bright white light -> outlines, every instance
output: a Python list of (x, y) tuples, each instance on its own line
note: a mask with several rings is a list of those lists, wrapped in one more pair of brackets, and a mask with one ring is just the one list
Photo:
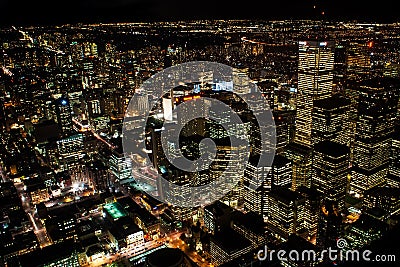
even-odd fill
[(73, 191), (77, 191), (79, 187), (79, 183), (74, 183), (72, 186)]

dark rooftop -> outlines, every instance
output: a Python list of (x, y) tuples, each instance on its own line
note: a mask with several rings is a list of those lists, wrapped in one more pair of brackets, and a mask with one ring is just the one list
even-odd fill
[(215, 235), (211, 237), (212, 242), (217, 245), (222, 249), (229, 254), (232, 254), (247, 247), (251, 246), (251, 242), (233, 230), (228, 228), (227, 228), (222, 231), (215, 233)]
[(254, 233), (260, 235), (264, 235), (265, 233), (265, 224), (263, 219), (262, 216), (257, 214), (253, 212), (249, 212), (245, 214), (244, 214), (240, 212), (235, 214), (232, 221), (236, 224), (242, 225), (247, 229), (248, 229)]
[(136, 214), (140, 219), (146, 226), (150, 226), (158, 223), (158, 219), (147, 210), (145, 208), (141, 208), (135, 211)]
[(131, 197), (127, 196), (120, 198), (116, 201), (127, 211), (130, 212), (134, 212), (142, 208), (141, 207), (141, 206), (134, 201)]
[(226, 214), (231, 213), (235, 210), (221, 201), (217, 201), (212, 204), (206, 206), (204, 209), (209, 211), (218, 217), (223, 215)]
[(64, 241), (66, 242), (56, 244), (49, 246), (45, 247), (42, 249), (20, 256), (20, 267), (26, 267), (43, 266), (61, 259), (66, 258), (72, 255), (76, 249), (76, 247), (73, 241)]
[(317, 107), (322, 109), (331, 110), (344, 107), (350, 105), (350, 100), (337, 94), (328, 98), (317, 100), (316, 99), (313, 103), (314, 107)]
[(290, 142), (287, 146), (287, 148), (288, 152), (289, 150), (299, 154), (304, 154), (309, 153), (311, 152), (311, 148), (305, 145), (301, 144), (297, 142)]
[(128, 217), (122, 217), (117, 220), (113, 222), (112, 221), (112, 226), (109, 230), (114, 236), (117, 239), (122, 239), (130, 235), (138, 232), (142, 230), (134, 223), (134, 222), (132, 218)]
[(322, 141), (314, 145), (314, 150), (324, 154), (327, 155), (334, 157), (339, 157), (350, 153), (350, 151), (348, 147), (342, 144), (330, 141)]
[(350, 226), (367, 232), (369, 232), (384, 231), (388, 229), (389, 225), (367, 214), (361, 214), (358, 220)]
[(46, 186), (43, 181), (43, 180), (39, 178), (40, 179), (28, 179), (24, 181), (25, 186), (26, 184), (27, 190), (27, 191), (32, 192), (36, 191), (37, 190), (45, 189), (46, 187)]
[(359, 83), (359, 86), (373, 89), (381, 89), (386, 88), (384, 89), (391, 88), (395, 87), (398, 91), (400, 88), (400, 80), (395, 78), (389, 77), (375, 77), (375, 78), (364, 80)]
[(297, 192), (296, 192), (284, 187), (276, 187), (271, 190), (270, 196), (283, 202), (287, 204), (288, 204), (293, 201), (299, 200), (303, 198), (303, 196)]
[(392, 198), (399, 199), (400, 197), (400, 188), (382, 187), (373, 187), (365, 192), (364, 195), (365, 196), (372, 195), (377, 196), (381, 196), (387, 198)]
[(60, 128), (58, 124), (53, 120), (46, 120), (41, 122), (35, 126), (34, 135), (35, 138), (37, 143), (41, 143), (60, 138), (61, 134)]
[(367, 209), (365, 212), (365, 214), (370, 215), (372, 217), (380, 220), (385, 218), (385, 216), (389, 215), (389, 212), (381, 208), (377, 207), (372, 207), (374, 208)]
[(290, 160), (286, 157), (278, 154), (274, 156), (273, 166), (280, 167), (284, 166), (289, 163), (290, 163)]
[(184, 260), (184, 256), (183, 252), (179, 249), (169, 248), (163, 248), (158, 250), (157, 250), (149, 255), (146, 260), (148, 266), (153, 267), (173, 267), (182, 266)]
[(322, 198), (322, 194), (314, 188), (310, 188), (305, 186), (301, 186), (296, 189), (297, 193), (298, 192), (304, 196), (312, 200), (318, 200)]
[(299, 251), (312, 250), (317, 251), (317, 250), (316, 246), (302, 238), (294, 234), (290, 235), (287, 241), (283, 243), (282, 244), (280, 249), (282, 249), (286, 251), (296, 250)]

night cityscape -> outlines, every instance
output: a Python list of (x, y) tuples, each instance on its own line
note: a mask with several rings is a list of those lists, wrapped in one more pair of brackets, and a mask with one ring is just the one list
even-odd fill
[[(310, 0), (309, 19), (286, 17), (280, 8), (279, 19), (257, 19), (239, 16), (236, 8), (232, 14), (238, 19), (184, 15), (175, 20), (173, 11), (161, 17), (163, 5), (159, 4), (151, 19), (129, 22), (125, 11), (120, 22), (117, 16), (99, 22), (96, 13), (85, 19), (82, 12), (68, 22), (68, 16), (55, 14), (35, 20), (32, 14), (19, 23), (11, 2), (2, 5), (12, 9), (0, 26), (0, 267), (66, 266), (211, 267), (243, 266), (310, 267), (341, 266), (400, 266), (400, 23), (380, 20), (382, 13), (373, 18), (375, 22), (346, 19), (352, 14), (342, 13), (343, 20), (331, 20), (329, 14), (339, 10)], [(122, 0), (110, 8), (123, 10)], [(101, 0), (96, 9), (108, 8)], [(30, 12), (27, 4), (21, 14)], [(82, 1), (81, 5), (91, 5), (91, 1)], [(295, 12), (297, 7), (292, 7), (287, 14)], [(147, 6), (138, 0), (139, 7)]]

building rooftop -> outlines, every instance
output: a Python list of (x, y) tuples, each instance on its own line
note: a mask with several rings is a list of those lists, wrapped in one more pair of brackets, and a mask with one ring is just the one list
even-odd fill
[(48, 209), (48, 213), (50, 217), (59, 218), (59, 219), (64, 218), (69, 218), (76, 217), (74, 216), (81, 213), (78, 208), (75, 204), (69, 204), (71, 205), (67, 205), (60, 207), (55, 206), (55, 208), (51, 207)]
[(149, 255), (148, 256), (146, 260), (148, 266), (153, 267), (168, 267), (185, 266), (183, 265), (182, 265), (184, 261), (184, 254), (180, 249), (168, 248), (164, 248), (155, 251)]
[(275, 188), (271, 190), (270, 196), (278, 200), (287, 204), (291, 204), (289, 203), (292, 202), (302, 199), (303, 197), (300, 193), (296, 192), (284, 187), (275, 187)]
[(323, 154), (328, 155), (332, 157), (338, 157), (349, 154), (350, 152), (349, 148), (345, 145), (330, 141), (326, 140), (327, 141), (322, 141), (314, 145), (314, 151), (319, 152)]
[(281, 249), (288, 251), (294, 250), (299, 251), (312, 250), (317, 251), (317, 247), (311, 243), (300, 237), (294, 234), (293, 234), (291, 235), (290, 235), (287, 241), (281, 244), (280, 250)]
[(122, 208), (129, 212), (134, 212), (141, 208), (141, 206), (134, 201), (131, 197), (127, 196), (121, 198), (118, 198), (117, 202), (121, 205)]
[(61, 134), (60, 128), (58, 124), (53, 120), (46, 120), (42, 121), (36, 125), (35, 124), (35, 129), (33, 133), (37, 143), (41, 143), (46, 142), (52, 140), (56, 140), (60, 138)]
[(254, 233), (260, 235), (264, 235), (265, 233), (265, 224), (263, 219), (262, 216), (251, 211), (245, 214), (244, 214), (240, 212), (235, 214), (233, 218), (233, 220), (234, 224), (238, 224), (243, 226)]
[(384, 231), (388, 229), (389, 225), (367, 214), (361, 214), (358, 220), (351, 225), (351, 228), (355, 228), (363, 231), (368, 232)]
[(113, 202), (115, 203), (111, 203), (104, 205), (103, 209), (104, 209), (106, 213), (107, 213), (115, 220), (127, 216), (127, 214), (125, 210), (123, 208), (118, 202)]
[(359, 83), (359, 86), (363, 88), (379, 90), (391, 88), (394, 88), (398, 90), (400, 89), (400, 80), (395, 78), (389, 77), (375, 77), (375, 78), (364, 80)]
[(211, 237), (211, 241), (227, 253), (232, 254), (245, 248), (251, 246), (251, 242), (233, 230), (228, 228), (216, 233), (215, 234), (215, 235)]
[(212, 204), (208, 205), (204, 208), (205, 210), (211, 212), (214, 216), (219, 217), (223, 215), (229, 213), (231, 213), (235, 210), (221, 201), (217, 201)]
[(302, 154), (306, 155), (307, 153), (307, 155), (311, 152), (311, 148), (307, 146), (297, 142), (290, 142), (287, 146), (287, 151), (291, 151), (289, 152), (291, 153), (299, 154), (304, 155)]
[(123, 239), (132, 234), (142, 231), (134, 222), (132, 218), (128, 217), (121, 217), (121, 218), (113, 222), (111, 227), (109, 230), (112, 235), (118, 240)]
[(328, 98), (317, 100), (316, 100), (313, 102), (313, 106), (319, 108), (327, 110), (332, 110), (348, 106), (351, 104), (350, 100), (344, 97), (337, 94)]
[(400, 188), (382, 187), (374, 187), (370, 189), (366, 191), (365, 191), (364, 195), (365, 197), (370, 195), (373, 196), (381, 197), (386, 198), (392, 198), (397, 200), (400, 199)]
[(6, 182), (4, 183), (0, 183), (0, 211), (3, 209), (7, 210), (9, 206), (14, 206), (14, 205), (18, 206), (22, 204), (18, 196), (17, 191), (13, 183), (11, 182)]
[(305, 186), (300, 186), (295, 190), (307, 198), (311, 200), (321, 200), (322, 196), (322, 195), (319, 191), (314, 188), (310, 188)]
[(70, 257), (76, 250), (76, 246), (73, 241), (66, 241), (61, 243), (60, 243), (49, 246), (43, 248), (27, 254), (19, 256), (20, 262), (20, 266), (23, 267), (42, 266), (46, 266), (46, 264), (52, 263), (57, 261), (63, 259)]
[(24, 180), (24, 183), (27, 188), (28, 193), (29, 192), (33, 192), (38, 190), (45, 189), (47, 188), (43, 180), (39, 178), (40, 179), (30, 179)]
[(158, 223), (158, 219), (147, 210), (145, 208), (141, 208), (135, 211), (136, 214), (140, 219), (146, 226), (150, 226)]
[(273, 166), (280, 167), (284, 166), (289, 163), (290, 163), (290, 160), (286, 157), (278, 154), (274, 156), (273, 165)]
[(389, 214), (389, 212), (381, 208), (377, 207), (375, 207), (365, 210), (365, 214), (370, 216), (379, 220), (384, 220)]

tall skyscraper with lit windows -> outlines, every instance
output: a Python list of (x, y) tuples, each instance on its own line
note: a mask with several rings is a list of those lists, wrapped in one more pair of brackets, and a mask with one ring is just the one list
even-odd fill
[(371, 51), (370, 51), (373, 46), (373, 42), (371, 41), (367, 43), (363, 42), (350, 42), (347, 46), (347, 55), (346, 59), (347, 69), (347, 73), (350, 79), (355, 78), (358, 76), (367, 75), (371, 67), (371, 59), (370, 55)]
[(400, 129), (396, 129), (394, 133), (394, 134), (391, 147), (391, 164), (389, 168), (389, 171), (387, 184), (393, 187), (395, 187), (400, 188)]
[(328, 140), (331, 141), (348, 146), (350, 145), (350, 135), (348, 127), (348, 121), (350, 105), (350, 100), (339, 95), (340, 94), (335, 94), (334, 96), (320, 100), (314, 101), (314, 104), (312, 116), (312, 143), (315, 144), (319, 142)]
[(295, 141), (307, 146), (312, 146), (311, 138), (313, 101), (328, 98), (332, 93), (334, 69), (334, 42), (318, 41), (300, 41), (299, 46), (298, 84), (297, 102), (296, 129)]
[(345, 198), (350, 171), (349, 166), (349, 161), (350, 149), (345, 145), (330, 141), (322, 141), (314, 145), (313, 160), (313, 164), (312, 187), (313, 187), (322, 194), (324, 205), (328, 202), (332, 203), (338, 210), (343, 210), (345, 202)]
[(354, 151), (354, 160), (352, 170), (351, 191), (362, 196), (365, 191), (376, 186), (380, 186), (385, 184), (390, 163), (390, 154), (392, 139), (394, 132), (394, 126), (396, 118), (400, 84), (399, 80), (391, 78), (376, 78), (363, 81), (358, 85), (359, 96), (359, 100), (357, 112), (356, 131)]
[(62, 97), (55, 101), (55, 110), (57, 121), (61, 130), (62, 134), (65, 136), (67, 136), (72, 133), (73, 129), (72, 115), (72, 111), (70, 103), (68, 98)]
[[(266, 166), (259, 165), (259, 157), (253, 155), (249, 160), (246, 166), (244, 174), (244, 209), (251, 211), (261, 215), (263, 210), (263, 206), (267, 204), (264, 199), (265, 199), (264, 195), (268, 194), (271, 189), (272, 183), (272, 175), (268, 175), (271, 168)], [(262, 181), (262, 186), (257, 187), (259, 181)]]

